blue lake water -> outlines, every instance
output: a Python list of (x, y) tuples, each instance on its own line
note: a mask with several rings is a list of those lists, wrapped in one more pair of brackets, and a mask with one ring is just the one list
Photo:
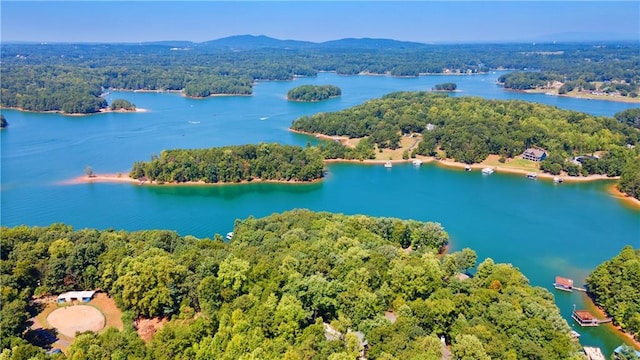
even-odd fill
[[(454, 81), (461, 91), (451, 96), (478, 96), (495, 99), (515, 99), (538, 102), (573, 110), (608, 116), (639, 105), (504, 91), (495, 85), (499, 73), (465, 76), (427, 76), (416, 78), (398, 78), (379, 76), (339, 76), (332, 73), (321, 73), (315, 78), (302, 78), (286, 82), (261, 82), (254, 87), (254, 96), (189, 99), (174, 93), (113, 92), (107, 99), (124, 98), (149, 111), (141, 113), (111, 113), (88, 116), (68, 116), (2, 110), (11, 127), (0, 132), (1, 148), (1, 225), (46, 225), (62, 221), (78, 228), (110, 228), (132, 230), (159, 228), (177, 230), (180, 234), (207, 237), (232, 231), (234, 220), (297, 208), (441, 222), (450, 234), (454, 250), (471, 246), (481, 259), (491, 256), (495, 261), (513, 263), (536, 285), (550, 289), (555, 275), (572, 277), (579, 285), (595, 266), (618, 253), (625, 244), (640, 248), (640, 211), (628, 207), (605, 191), (610, 182), (555, 185), (543, 180), (530, 181), (521, 176), (497, 174), (487, 176), (425, 164), (420, 169), (405, 163), (386, 170), (382, 165), (329, 164), (327, 178), (315, 184), (254, 184), (180, 187), (121, 184), (58, 185), (62, 181), (81, 175), (88, 164), (98, 173), (127, 173), (134, 161), (147, 160), (164, 149), (209, 147), (264, 142), (304, 145), (317, 139), (287, 131), (291, 123), (298, 116), (347, 108), (394, 91), (430, 90), (435, 84)], [(318, 103), (294, 103), (285, 100), (287, 90), (302, 84), (334, 84), (342, 89), (342, 97)], [(623, 339), (608, 327), (578, 329), (584, 345), (600, 346), (608, 355)], [(574, 304), (579, 308), (586, 304), (583, 294), (553, 292), (563, 315), (573, 325), (570, 316)]]

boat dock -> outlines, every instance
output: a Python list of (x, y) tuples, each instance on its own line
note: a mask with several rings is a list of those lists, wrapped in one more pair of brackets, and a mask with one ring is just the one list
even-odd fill
[(580, 326), (585, 327), (596, 327), (600, 325), (600, 324), (612, 322), (612, 318), (598, 319), (593, 316), (589, 311), (585, 310), (574, 310), (572, 314), (572, 319), (577, 322)]
[(604, 355), (599, 347), (591, 347), (585, 346), (584, 348), (584, 352), (589, 360), (606, 360), (605, 356)]
[(584, 288), (582, 288), (574, 286), (574, 281), (571, 279), (558, 276), (556, 276), (555, 281), (553, 284), (556, 289), (570, 292), (574, 290), (579, 291), (585, 292), (588, 291)]

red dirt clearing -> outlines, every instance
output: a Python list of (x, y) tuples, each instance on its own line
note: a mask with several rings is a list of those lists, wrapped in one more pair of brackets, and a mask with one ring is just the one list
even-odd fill
[(81, 332), (88, 331), (97, 332), (105, 327), (105, 316), (97, 308), (86, 305), (75, 305), (73, 306), (67, 306), (55, 310), (47, 317), (47, 321), (50, 325), (58, 330), (61, 334), (74, 339), (76, 332)]

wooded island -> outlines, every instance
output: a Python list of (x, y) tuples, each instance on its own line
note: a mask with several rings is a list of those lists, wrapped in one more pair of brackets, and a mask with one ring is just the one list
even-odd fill
[(263, 181), (306, 182), (323, 178), (323, 158), (318, 148), (282, 145), (275, 143), (262, 143), (257, 145), (228, 146), (206, 149), (187, 149), (165, 150), (158, 156), (153, 156), (149, 162), (137, 162), (133, 166), (129, 176), (135, 179), (144, 180), (159, 183), (236, 183), (256, 180)]
[(303, 85), (292, 89), (288, 91), (287, 95), (287, 99), (292, 101), (309, 102), (315, 102), (324, 100), (335, 97), (341, 96), (341, 90), (339, 87), (332, 85)]

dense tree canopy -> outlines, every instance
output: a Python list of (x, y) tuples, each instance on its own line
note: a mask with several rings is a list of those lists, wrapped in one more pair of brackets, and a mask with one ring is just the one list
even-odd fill
[[(513, 75), (514, 78), (537, 76), (544, 76), (543, 82), (560, 77), (573, 81), (607, 81), (607, 91), (627, 92), (629, 97), (639, 82), (639, 52), (637, 43), (614, 43), (601, 46), (590, 44), (501, 44), (434, 45), (413, 44), (398, 46), (366, 46), (356, 41), (347, 46), (329, 43), (298, 47), (246, 47), (222, 48), (203, 45), (179, 49), (169, 44), (2, 44), (0, 76), (0, 105), (38, 111), (56, 110), (71, 113), (89, 113), (107, 107), (106, 101), (98, 96), (106, 89), (183, 91), (187, 96), (204, 97), (214, 94), (251, 94), (253, 82), (257, 80), (290, 80), (297, 76), (315, 76), (318, 71), (333, 71), (345, 75), (368, 74), (388, 74), (394, 76), (413, 76), (443, 73), (453, 74), (480, 73), (493, 69), (541, 69), (545, 75)], [(540, 84), (540, 79), (525, 80), (526, 86), (516, 84), (523, 82), (506, 79), (504, 85), (524, 88)]]
[(616, 113), (614, 116), (618, 121), (637, 128), (640, 129), (640, 108), (633, 108), (625, 110)]
[(136, 106), (130, 102), (124, 99), (114, 99), (110, 105), (109, 108), (112, 110), (119, 110), (134, 111), (136, 110)]
[(614, 323), (622, 327), (622, 329), (631, 334), (640, 341), (640, 249), (634, 249), (630, 246), (625, 246), (619, 254), (599, 265), (586, 279), (589, 293), (597, 305), (603, 308), (613, 319)]
[(323, 158), (319, 149), (312, 147), (303, 148), (296, 146), (281, 145), (276, 143), (262, 143), (257, 145), (229, 146), (209, 149), (165, 150), (159, 156), (155, 156), (148, 162), (138, 162), (133, 165), (130, 176), (136, 179), (145, 179), (158, 182), (173, 182), (180, 183), (185, 182), (228, 183), (255, 180), (253, 179), (284, 181), (311, 181), (323, 177)]
[[(437, 150), (443, 151), (445, 156), (467, 164), (483, 161), (490, 154), (497, 154), (506, 157), (514, 157), (530, 147), (537, 146), (559, 156), (562, 161), (572, 156), (610, 150), (611, 157), (623, 165), (635, 158), (636, 150), (626, 146), (638, 144), (640, 137), (639, 131), (612, 118), (599, 117), (540, 104), (517, 101), (489, 100), (473, 97), (453, 97), (425, 92), (397, 92), (342, 111), (300, 117), (293, 122), (292, 129), (313, 133), (347, 136), (353, 138), (369, 137), (378, 147), (398, 147), (400, 134), (422, 133), (423, 139), (416, 149), (417, 153), (423, 155), (435, 155)], [(603, 161), (600, 171), (594, 168), (593, 172), (610, 174)], [(428, 124), (436, 125), (434, 129), (428, 131)]]
[(456, 83), (448, 82), (446, 83), (436, 84), (433, 89), (437, 91), (454, 91), (457, 89), (457, 85)]
[[(108, 230), (76, 230), (61, 224), (44, 227), (1, 228), (2, 353), (11, 356), (29, 351), (38, 356), (38, 350), (21, 341), (30, 297), (74, 289), (100, 288), (115, 298), (125, 314), (125, 331), (109, 330), (101, 334), (81, 334), (70, 347), (69, 354), (73, 359), (125, 358), (138, 359), (353, 359), (364, 348), (355, 331), (359, 331), (368, 342), (367, 359), (440, 359), (441, 351), (440, 337), (444, 337), (457, 357), (502, 358), (576, 359), (576, 343), (571, 341), (567, 322), (562, 319), (549, 291), (529, 285), (527, 279), (511, 265), (494, 263), (490, 258), (481, 263), (472, 279), (460, 280), (456, 274), (476, 265), (473, 250), (437, 256), (449, 239), (440, 224), (390, 218), (376, 218), (296, 210), (259, 219), (251, 218), (236, 222), (232, 242), (196, 238), (160, 230), (131, 232)], [(171, 320), (146, 345), (138, 338), (132, 326), (134, 316), (167, 316)]]
[(341, 90), (339, 87), (332, 85), (302, 85), (288, 91), (287, 95), (287, 99), (289, 100), (305, 102), (313, 102), (320, 101), (328, 99), (332, 97), (337, 97), (341, 95)]

